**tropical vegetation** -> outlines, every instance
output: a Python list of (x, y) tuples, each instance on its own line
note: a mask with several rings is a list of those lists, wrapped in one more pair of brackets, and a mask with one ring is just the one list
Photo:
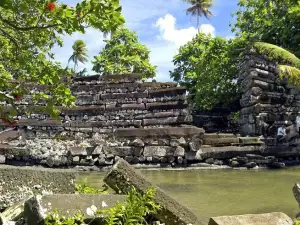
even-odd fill
[[(90, 223), (94, 220), (98, 218), (102, 218), (104, 225), (113, 225), (117, 224), (124, 225), (137, 225), (148, 224), (152, 219), (148, 216), (154, 215), (162, 208), (154, 202), (155, 190), (156, 189), (150, 188), (143, 194), (134, 188), (127, 194), (127, 200), (123, 203), (118, 203), (114, 206), (107, 209), (98, 210), (96, 206), (92, 205), (91, 207), (87, 208), (86, 213), (92, 218), (86, 218), (82, 212), (78, 212), (75, 216), (67, 216), (61, 215), (56, 211), (49, 213), (45, 219), (45, 225), (80, 225)], [(105, 208), (107, 206), (105, 202), (102, 202), (102, 206)]]
[(88, 56), (86, 44), (81, 40), (76, 40), (73, 45), (72, 47), (73, 51), (73, 53), (70, 57), (68, 61), (69, 64), (72, 61), (74, 64), (74, 69), (76, 72), (76, 67), (78, 67), (78, 64), (79, 62), (84, 64), (85, 63), (88, 61)]
[(197, 26), (199, 30), (199, 28), (200, 18), (203, 16), (208, 19), (213, 15), (210, 9), (213, 5), (213, 1), (211, 0), (181, 0), (190, 4), (192, 5), (186, 9), (186, 14), (189, 15), (197, 17)]
[[(54, 116), (60, 112), (53, 106), (60, 105), (68, 107), (74, 105), (74, 99), (66, 83), (62, 82), (62, 78), (71, 75), (71, 70), (64, 68), (57, 62), (55, 62), (52, 50), (55, 45), (63, 46), (62, 35), (70, 35), (76, 32), (80, 32), (84, 33), (88, 26), (104, 32), (109, 32), (117, 29), (118, 26), (123, 24), (124, 20), (121, 14), (121, 7), (118, 0), (105, 0), (101, 1), (93, 0), (83, 0), (73, 7), (60, 3), (56, 0), (24, 0), (20, 1), (6, 0), (1, 0), (0, 5), (0, 101), (9, 103), (12, 107), (5, 109), (1, 108), (0, 113), (0, 117), (11, 124), (17, 124), (11, 118), (17, 115), (21, 110), (16, 103), (22, 100), (23, 95), (27, 94), (30, 90), (26, 85), (30, 84), (47, 86), (47, 92), (33, 93), (35, 103), (45, 104), (44, 110)], [(25, 112), (29, 111), (30, 107), (26, 107)], [(14, 82), (10, 82), (13, 78)]]
[(153, 66), (150, 62), (150, 52), (146, 46), (139, 43), (137, 34), (123, 27), (121, 27), (115, 31), (112, 35), (110, 39), (105, 40), (106, 44), (104, 48), (100, 51), (99, 55), (94, 57), (93, 64), (93, 70), (101, 74), (109, 75), (114, 74), (140, 73), (146, 78), (151, 78), (155, 76), (156, 66)]

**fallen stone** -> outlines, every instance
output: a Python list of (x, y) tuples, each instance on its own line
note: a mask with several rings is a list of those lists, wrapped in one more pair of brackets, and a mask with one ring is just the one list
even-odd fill
[(71, 193), (75, 193), (74, 181), (76, 177), (76, 173), (71, 171), (61, 170), (52, 170), (40, 168), (4, 166), (4, 165), (0, 167), (0, 186), (3, 186), (0, 190), (0, 210), (8, 207), (32, 195), (34, 185), (40, 185), (39, 192), (45, 191), (55, 193), (64, 193), (68, 194)]
[(256, 154), (260, 155), (263, 150), (263, 148), (259, 146), (246, 146), (242, 147), (238, 146), (227, 146), (223, 147), (202, 147), (201, 150), (202, 150), (201, 157), (205, 159), (206, 158), (224, 159), (233, 158), (239, 156), (244, 156), (247, 154)]
[(292, 191), (293, 189), (293, 193), (296, 200), (300, 208), (300, 184), (298, 183), (296, 183), (293, 188)]
[(213, 164), (215, 160), (213, 158), (209, 158), (205, 160), (205, 163), (209, 164)]
[(171, 152), (173, 152), (172, 149), (172, 147), (166, 146), (146, 146), (145, 145), (143, 154), (145, 157), (154, 156), (163, 157), (169, 155), (170, 155)]
[(189, 152), (185, 152), (185, 159), (187, 159), (189, 161), (201, 161), (202, 159), (201, 154), (201, 150), (200, 150), (196, 152), (188, 151)]
[(269, 165), (269, 166), (276, 169), (284, 168), (285, 167), (285, 163), (281, 162), (274, 162)]
[(9, 223), (11, 221), (18, 221), (23, 216), (24, 206), (25, 200), (23, 200), (11, 206), (6, 209), (1, 213), (0, 214), (0, 225), (4, 225)]
[(174, 156), (176, 157), (177, 156), (184, 156), (185, 154), (185, 149), (182, 147), (181, 146), (177, 146), (174, 152)]
[(236, 216), (228, 216), (214, 217), (209, 220), (209, 224), (207, 225), (272, 225), (293, 225), (293, 220), (285, 214), (283, 213), (277, 212), (273, 212), (275, 213), (257, 214), (238, 215)]
[(104, 179), (104, 182), (115, 191), (121, 191), (121, 193), (128, 193), (134, 187), (139, 191), (144, 192), (151, 187), (155, 187), (156, 190), (155, 195), (155, 201), (163, 208), (157, 215), (153, 215), (159, 220), (167, 225), (175, 225), (173, 224), (184, 225), (191, 224), (195, 225), (206, 224), (199, 219), (198, 219), (196, 215), (187, 208), (179, 203), (174, 199), (170, 197), (158, 187), (157, 187), (149, 181), (143, 177), (143, 175), (132, 167), (124, 160), (120, 159), (106, 175)]
[(144, 147), (145, 144), (144, 143), (141, 139), (134, 139), (130, 144), (131, 146), (140, 147)]
[[(88, 194), (84, 195), (72, 194), (61, 194), (57, 195), (53, 195), (37, 196), (31, 198), (25, 202), (24, 207), (24, 219), (26, 224), (35, 225), (40, 225), (44, 219), (47, 214), (57, 210), (59, 214), (67, 216), (73, 216), (79, 211), (83, 213), (88, 220), (92, 219), (90, 215), (87, 214), (87, 208), (91, 207), (92, 205), (96, 206), (98, 210), (111, 208), (118, 202), (124, 202), (126, 197), (122, 195), (110, 195)], [(100, 220), (99, 223), (95, 223), (95, 225), (101, 225)]]
[(5, 164), (6, 162), (6, 157), (4, 155), (0, 155), (0, 164)]
[(205, 146), (206, 145), (217, 146), (222, 145), (226, 145), (235, 144), (239, 143), (239, 139), (237, 138), (204, 138), (203, 142)]
[(202, 140), (198, 137), (193, 137), (189, 143), (189, 146), (190, 150), (195, 152), (199, 150), (202, 144)]
[(257, 166), (258, 165), (254, 162), (249, 162), (248, 164), (247, 162), (245, 166), (248, 168), (253, 168)]

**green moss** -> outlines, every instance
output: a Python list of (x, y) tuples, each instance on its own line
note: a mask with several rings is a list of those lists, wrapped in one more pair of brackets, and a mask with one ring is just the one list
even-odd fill
[(300, 225), (300, 220), (295, 220), (294, 223), (294, 225)]
[(286, 65), (279, 65), (278, 68), (278, 72), (281, 79), (286, 78), (288, 79), (289, 84), (293, 85), (297, 87), (300, 87), (300, 70), (295, 67)]
[(266, 55), (271, 60), (277, 61), (278, 63), (283, 64), (287, 64), (295, 67), (300, 68), (300, 59), (290, 52), (282, 48), (272, 44), (261, 42), (255, 42), (253, 45), (253, 47), (256, 51), (257, 53)]

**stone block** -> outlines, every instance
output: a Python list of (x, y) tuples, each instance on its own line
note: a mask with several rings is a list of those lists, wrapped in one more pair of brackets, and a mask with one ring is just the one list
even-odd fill
[[(122, 195), (110, 195), (88, 194), (57, 194), (59, 195), (54, 195), (36, 196), (31, 198), (25, 202), (24, 207), (24, 219), (27, 224), (34, 225), (38, 225), (43, 224), (43, 221), (46, 215), (44, 214), (53, 212), (55, 209), (60, 214), (68, 216), (73, 216), (79, 211), (83, 213), (88, 220), (93, 218), (87, 214), (87, 208), (91, 207), (92, 205), (96, 206), (98, 210), (112, 208), (116, 203), (125, 201), (126, 197)], [(104, 224), (99, 221), (92, 224), (99, 225)]]
[(203, 141), (202, 139), (196, 136), (195, 136), (190, 140), (189, 145), (190, 150), (195, 152), (199, 150), (202, 145)]
[(239, 139), (237, 138), (204, 138), (203, 140), (203, 144), (206, 145), (217, 146), (224, 145), (237, 144), (239, 143)]
[(236, 146), (226, 146), (222, 147), (201, 147), (202, 153), (200, 154), (203, 159), (209, 158), (220, 159), (224, 159), (233, 158), (239, 156), (245, 156), (248, 154), (261, 154), (263, 150), (263, 148), (259, 146), (242, 146), (244, 147)]
[(141, 103), (143, 104), (122, 104), (121, 107), (122, 110), (126, 110), (135, 109), (144, 110), (145, 108), (145, 104)]
[(269, 224), (276, 225), (292, 225), (294, 224), (292, 219), (285, 214), (280, 212), (273, 212), (275, 213), (257, 214), (251, 214), (232, 216), (228, 216), (214, 217), (209, 220), (209, 224), (207, 225), (271, 225)]
[(159, 220), (167, 225), (173, 225), (175, 224), (180, 225), (184, 225), (191, 224), (196, 225), (205, 224), (192, 212), (189, 209), (182, 205), (174, 199), (170, 197), (158, 187), (143, 177), (143, 175), (132, 167), (124, 160), (120, 159), (106, 175), (104, 179), (104, 182), (115, 191), (121, 191), (121, 193), (127, 193), (134, 187), (139, 191), (144, 192), (151, 187), (155, 187), (155, 201), (163, 208), (157, 215), (153, 215)]
[(51, 170), (39, 168), (3, 166), (0, 166), (0, 187), (0, 209), (8, 207), (31, 195), (33, 186), (37, 185), (41, 186), (40, 191), (50, 191), (54, 193), (75, 193), (74, 181), (76, 177), (76, 173), (71, 171), (59, 170)]
[(153, 156), (151, 157), (155, 156), (162, 157), (172, 154), (173, 150), (172, 147), (166, 146), (145, 146), (144, 149), (143, 155), (146, 157)]
[(198, 151), (189, 151), (185, 152), (185, 159), (187, 159), (187, 161), (200, 161), (202, 160), (201, 153), (202, 151), (200, 150)]
[(118, 137), (167, 137), (171, 137), (175, 136), (176, 137), (180, 137), (198, 135), (202, 136), (205, 132), (204, 129), (193, 126), (189, 126), (191, 127), (176, 127), (156, 128), (119, 128), (115, 130), (114, 134)]
[(300, 184), (298, 183), (296, 183), (293, 188), (292, 191), (293, 189), (293, 193), (296, 200), (300, 208)]
[(171, 124), (169, 125), (180, 124), (187, 123), (191, 122), (191, 121), (190, 117), (186, 116), (179, 116), (177, 117), (173, 117), (157, 118), (147, 119), (143, 119), (143, 124), (144, 126), (157, 125), (166, 125)]
[(185, 149), (183, 147), (179, 146), (178, 145), (175, 149), (174, 154), (175, 157), (180, 156), (184, 156), (185, 154)]
[(146, 103), (146, 109), (151, 111), (156, 110), (162, 110), (179, 109), (183, 109), (187, 107), (187, 104), (183, 102), (176, 101), (174, 102), (165, 102), (161, 103), (161, 102), (150, 103)]
[(122, 157), (129, 156), (140, 156), (143, 150), (143, 148), (142, 147), (124, 146), (120, 146), (113, 147), (107, 146), (103, 146), (103, 152), (106, 154), (113, 154), (113, 155)]
[(150, 90), (149, 93), (149, 97), (153, 98), (158, 97), (171, 96), (175, 96), (182, 95), (186, 93), (186, 88), (184, 87), (177, 87), (173, 88), (169, 88), (154, 90)]

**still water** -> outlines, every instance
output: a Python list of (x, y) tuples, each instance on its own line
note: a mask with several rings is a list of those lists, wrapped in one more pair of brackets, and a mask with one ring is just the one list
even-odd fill
[[(202, 170), (168, 171), (141, 171), (145, 176), (168, 193), (170, 195), (193, 210), (197, 215), (207, 221), (213, 216), (275, 212), (283, 212), (293, 218), (297, 215), (300, 210), (292, 192), (292, 188), (295, 183), (300, 181), (300, 167), (277, 170)], [(82, 173), (79, 180), (86, 180), (92, 187), (99, 187), (103, 184), (102, 179), (105, 173)]]

